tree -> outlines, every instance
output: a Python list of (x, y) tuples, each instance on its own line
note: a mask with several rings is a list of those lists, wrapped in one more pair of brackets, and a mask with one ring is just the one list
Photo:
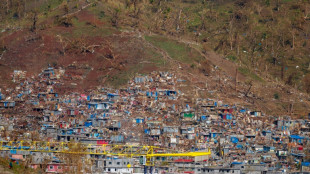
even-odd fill
[(10, 8), (10, 1), (8, 0), (6, 0), (6, 12), (8, 15)]
[(65, 15), (68, 15), (69, 11), (69, 9), (68, 4), (64, 4), (63, 10), (64, 10)]
[(120, 9), (118, 8), (113, 8), (115, 9), (111, 11), (111, 15), (112, 15), (110, 20), (112, 24), (112, 26), (116, 27), (117, 28), (119, 24), (120, 13)]
[(38, 19), (37, 18), (37, 11), (33, 11), (32, 23), (31, 30), (33, 32), (37, 31), (36, 30), (36, 26), (37, 22)]
[(304, 78), (303, 80), (304, 82), (305, 91), (308, 93), (310, 93), (310, 74), (307, 74)]
[(130, 0), (132, 5), (133, 5), (134, 9), (133, 13), (134, 15), (133, 16), (137, 18), (141, 10), (141, 6), (140, 5), (142, 1), (143, 0)]
[[(60, 153), (57, 155), (64, 163), (65, 167), (64, 172), (70, 174), (80, 174), (84, 173), (82, 172), (83, 170), (86, 172), (85, 170), (89, 170), (88, 168), (92, 165), (85, 165), (85, 163), (86, 155), (82, 153), (85, 152), (86, 152), (87, 148), (87, 147), (81, 144), (77, 143), (68, 143), (68, 153)], [(71, 152), (76, 152), (74, 153), (69, 153)], [(81, 153), (79, 153), (80, 151)]]

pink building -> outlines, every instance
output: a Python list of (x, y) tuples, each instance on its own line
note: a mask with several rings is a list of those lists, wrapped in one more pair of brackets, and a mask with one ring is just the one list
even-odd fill
[(46, 173), (50, 174), (53, 173), (63, 173), (63, 166), (64, 168), (63, 164), (55, 163), (51, 163), (53, 164), (48, 164), (46, 169)]
[(32, 169), (36, 169), (40, 168), (40, 164), (30, 164), (30, 166)]

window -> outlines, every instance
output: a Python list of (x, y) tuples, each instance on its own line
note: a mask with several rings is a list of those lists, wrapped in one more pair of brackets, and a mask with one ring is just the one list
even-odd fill
[(200, 169), (197, 170), (200, 171)]
[(54, 166), (50, 165), (49, 168), (50, 169), (54, 169)]
[(232, 170), (232, 173), (234, 173), (234, 170)]
[(109, 163), (110, 164), (112, 164), (111, 160)]
[(62, 169), (62, 167), (60, 166), (58, 166), (58, 169)]
[(120, 162), (117, 162), (117, 165), (120, 165)]
[(108, 168), (109, 173), (110, 172), (110, 168)]

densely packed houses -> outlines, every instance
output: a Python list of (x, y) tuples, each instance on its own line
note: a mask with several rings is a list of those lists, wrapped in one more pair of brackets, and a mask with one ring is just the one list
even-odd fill
[[(156, 72), (146, 75), (137, 75), (123, 88), (117, 90), (103, 87), (79, 93), (75, 92), (62, 94), (57, 91), (58, 87), (64, 83), (67, 77), (64, 70), (49, 67), (36, 77), (26, 77), (24, 72), (15, 70), (12, 76), (14, 82), (18, 84), (15, 88), (1, 89), (0, 98), (1, 115), (0, 120), (1, 141), (14, 141), (25, 140), (55, 142), (77, 142), (102, 145), (103, 144), (111, 144), (153, 145), (179, 151), (199, 151), (211, 148), (212, 155), (206, 158), (158, 157), (153, 173), (273, 173), (278, 172), (309, 171), (310, 123), (310, 116), (300, 117), (304, 119), (293, 119), (288, 116), (274, 116), (266, 115), (258, 110), (251, 110), (247, 107), (226, 104), (222, 101), (210, 98), (200, 98), (195, 95), (181, 90), (188, 82), (169, 72)], [(140, 161), (136, 159), (100, 156), (90, 156), (96, 161), (91, 164), (93, 172), (110, 173), (142, 173)], [(34, 168), (38, 167), (46, 159), (46, 155), (41, 153), (28, 153), (16, 151), (1, 151), (0, 156), (15, 161), (25, 161), (31, 159), (27, 165)], [(62, 173), (65, 162), (50, 154), (46, 169), (46, 173)], [(128, 168), (129, 163), (132, 167)]]

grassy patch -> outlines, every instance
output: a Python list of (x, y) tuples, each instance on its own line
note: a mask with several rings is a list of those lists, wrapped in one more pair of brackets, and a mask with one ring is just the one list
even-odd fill
[(81, 21), (80, 22), (77, 18), (73, 18), (72, 21), (74, 27), (78, 28), (85, 27), (86, 23), (87, 22)]
[(177, 42), (177, 41), (167, 39), (163, 37), (157, 36), (145, 36), (145, 39), (149, 42), (158, 47), (162, 49), (168, 53), (170, 57), (181, 62), (190, 64), (196, 62), (198, 62), (204, 59), (205, 58), (201, 56), (200, 53), (186, 45), (187, 44)]
[(123, 70), (119, 72), (119, 73), (112, 76), (108, 78), (108, 79), (107, 83), (113, 87), (118, 88), (126, 84), (130, 79), (134, 77), (135, 74), (143, 69), (144, 65), (142, 64), (137, 64), (133, 66), (128, 66), (130, 67), (126, 70)]
[(239, 72), (248, 77), (252, 78), (252, 79), (257, 81), (264, 82), (264, 80), (256, 74), (250, 71), (248, 68), (247, 68), (242, 67), (238, 68)]
[(169, 67), (169, 63), (163, 58), (161, 54), (152, 49), (145, 49), (144, 56), (145, 57), (140, 63), (128, 65), (126, 69), (121, 71), (117, 74), (114, 75), (110, 77), (109, 78), (107, 82), (112, 86), (118, 88), (124, 85), (132, 78), (138, 73), (141, 74), (149, 71), (150, 72), (155, 69), (151, 68), (150, 70), (147, 68), (152, 67), (156, 67), (154, 68), (159, 69), (164, 70)]
[(147, 54), (148, 60), (156, 66), (156, 67), (161, 68), (168, 66), (168, 62), (163, 58), (161, 54), (153, 50), (149, 49), (148, 48), (146, 52)]
[(92, 14), (93, 14), (98, 17), (99, 20), (106, 23), (110, 23), (110, 16), (108, 12), (107, 7), (102, 6), (98, 4), (96, 6), (92, 6), (88, 8), (87, 9), (88, 12)]
[(47, 2), (40, 6), (39, 9), (40, 12), (47, 12), (57, 7), (61, 4), (62, 4), (63, 0), (47, 0)]
[(116, 32), (118, 31), (112, 28), (102, 27), (96, 27), (91, 25), (87, 25), (86, 22), (82, 21), (80, 21), (76, 18), (75, 17), (72, 21), (74, 29), (73, 30), (72, 36), (76, 37), (85, 36), (90, 36), (94, 37), (99, 36), (103, 37), (111, 35)]
[(235, 62), (237, 59), (237, 57), (233, 55), (228, 55), (227, 58), (228, 59), (231, 61)]

